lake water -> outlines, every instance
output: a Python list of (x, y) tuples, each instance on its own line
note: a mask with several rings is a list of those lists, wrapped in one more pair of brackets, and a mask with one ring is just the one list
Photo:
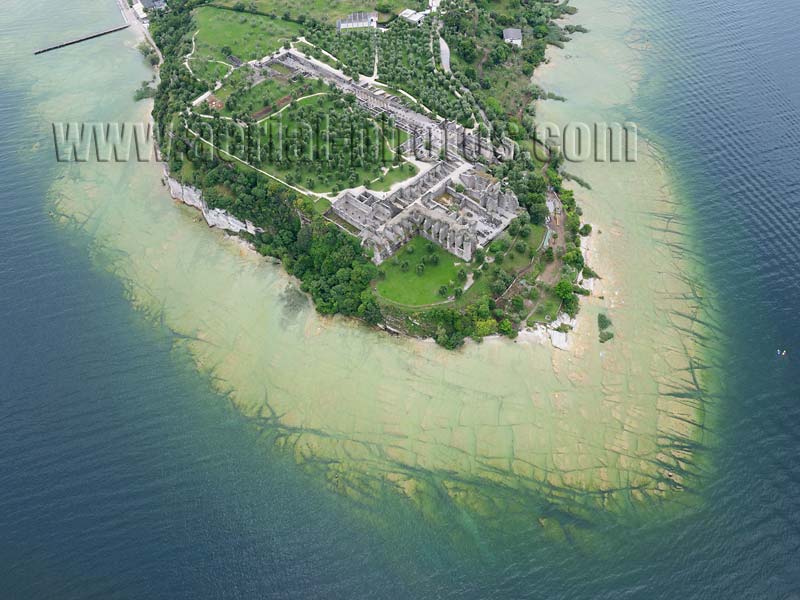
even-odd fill
[[(588, 259), (604, 277), (566, 354), (532, 341), (491, 341), (451, 354), (425, 343), (393, 339), (345, 322), (320, 320), (285, 276), (167, 199), (156, 164), (55, 163), (50, 122), (144, 120), (149, 106), (132, 102), (132, 91), (150, 75), (128, 31), (34, 58), (34, 48), (120, 22), (114, 2), (10, 0), (0, 16), (1, 195), (4, 217), (0, 223), (0, 340), (0, 583), (8, 598), (496, 597), (645, 598), (793, 598), (800, 594), (800, 470), (795, 459), (800, 440), (800, 319), (796, 311), (800, 177), (793, 143), (800, 137), (800, 80), (792, 75), (800, 55), (793, 30), (800, 8), (789, 0), (779, 0), (767, 16), (714, 0), (576, 2), (589, 34), (576, 37), (538, 77), (569, 101), (540, 105), (539, 116), (553, 121), (634, 120), (641, 128), (640, 160), (634, 165), (567, 165), (593, 187), (577, 193), (595, 230)], [(594, 316), (602, 309), (614, 319), (617, 339), (600, 347)]]

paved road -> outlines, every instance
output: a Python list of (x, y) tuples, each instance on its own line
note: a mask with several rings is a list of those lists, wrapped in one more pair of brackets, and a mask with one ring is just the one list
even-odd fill
[(450, 50), (448, 45), (444, 39), (440, 35), (439, 40), (442, 67), (445, 72), (450, 72)]

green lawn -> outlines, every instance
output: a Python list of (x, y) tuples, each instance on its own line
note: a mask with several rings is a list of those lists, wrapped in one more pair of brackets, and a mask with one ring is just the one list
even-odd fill
[(222, 48), (229, 48), (232, 54), (245, 62), (251, 60), (261, 58), (280, 48), (284, 42), (299, 34), (301, 26), (296, 23), (266, 16), (233, 11), (207, 6), (197, 8), (194, 14), (195, 26), (199, 32), (196, 37), (196, 50), (195, 57), (226, 61), (227, 55)]
[(247, 74), (253, 72), (247, 67), (235, 70), (226, 79), (223, 86), (214, 92), (215, 97), (223, 102), (227, 102), (228, 98), (239, 88), (243, 88), (247, 86)]
[(388, 172), (383, 177), (383, 181), (378, 180), (371, 183), (367, 188), (377, 191), (388, 191), (393, 184), (407, 179), (414, 176), (417, 172), (417, 168), (412, 164), (404, 161), (399, 167), (390, 167)]
[(538, 305), (527, 321), (527, 325), (531, 326), (537, 323), (548, 323), (554, 320), (557, 316), (561, 304), (560, 300), (551, 293), (548, 293), (538, 300)]
[(184, 160), (182, 164), (178, 179), (185, 184), (189, 185), (193, 184), (193, 177), (195, 170), (193, 163), (189, 160)]
[(484, 297), (491, 297), (492, 295), (489, 285), (489, 279), (484, 272), (482, 276), (474, 281), (470, 288), (465, 291), (461, 298), (457, 299), (453, 305), (457, 308), (463, 308), (479, 300)]
[[(531, 231), (527, 237), (520, 236), (512, 237), (508, 231), (504, 232), (489, 246), (491, 255), (503, 254), (503, 261), (502, 265), (503, 269), (512, 274), (527, 267), (532, 261), (528, 253), (528, 249), (537, 249), (543, 238), (545, 231), (545, 227), (540, 225), (530, 224)], [(504, 252), (495, 252), (492, 250), (504, 242), (509, 245), (508, 249)], [(527, 251), (520, 253), (516, 247), (519, 242), (524, 242)]]
[[(335, 24), (336, 20), (346, 16), (353, 12), (373, 11), (378, 4), (389, 8), (392, 12), (379, 14), (379, 20), (385, 20), (392, 14), (396, 14), (406, 7), (421, 9), (423, 3), (417, 0), (264, 0), (244, 0), (246, 9), (282, 16), (288, 12), (294, 19), (301, 15), (311, 16), (320, 21)], [(217, 0), (216, 4), (231, 7), (243, 0)]]
[[(428, 249), (429, 242), (421, 237), (416, 237), (394, 256), (383, 263), (380, 268), (386, 273), (385, 279), (377, 281), (376, 289), (379, 296), (388, 300), (408, 306), (420, 306), (442, 302), (444, 298), (437, 292), (442, 285), (448, 286), (451, 296), (456, 286), (464, 285), (457, 281), (458, 270), (464, 268), (469, 272), (473, 271), (473, 266), (450, 254), (438, 246), (434, 246), (434, 251), (440, 258), (439, 264), (435, 266), (427, 265), (422, 275), (417, 275), (416, 266), (430, 253)], [(484, 296), (492, 296), (489, 276), (485, 273), (452, 305), (460, 309)], [(509, 248), (504, 257), (502, 268), (513, 276), (520, 270), (526, 268), (531, 262), (527, 252), (521, 254)], [(523, 241), (530, 247), (537, 248), (544, 234), (544, 227), (532, 225), (530, 234), (524, 240), (518, 236), (513, 243)], [(542, 320), (558, 308), (558, 300), (544, 295), (540, 305), (540, 310), (534, 316)], [(507, 232), (503, 236), (510, 244), (512, 239)], [(404, 271), (401, 267), (404, 262), (408, 262), (408, 270)], [(412, 254), (407, 253), (409, 246), (415, 248)]]
[[(380, 296), (390, 301), (409, 306), (418, 306), (445, 301), (437, 292), (442, 285), (449, 286), (451, 294), (457, 279), (458, 271), (462, 268), (470, 268), (462, 260), (434, 244), (432, 253), (428, 248), (429, 241), (421, 237), (415, 237), (394, 256), (383, 263), (380, 268), (385, 272), (385, 278), (377, 282), (376, 289)], [(439, 258), (439, 265), (426, 264), (423, 275), (417, 274), (416, 269), (427, 255), (436, 254)], [(404, 261), (408, 263), (409, 269), (404, 272), (401, 266)], [(409, 248), (413, 248), (413, 252), (409, 253)]]
[(289, 100), (326, 91), (327, 86), (319, 81), (310, 79), (289, 81), (288, 79), (274, 78), (267, 79), (252, 87), (245, 81), (238, 81), (233, 79), (215, 92), (215, 96), (226, 103), (221, 113), (228, 116), (235, 112), (240, 112), (256, 115), (260, 118), (264, 118), (270, 112), (259, 114), (266, 107), (271, 107), (274, 112), (280, 109), (279, 101), (284, 103)]
[(207, 83), (211, 88), (218, 81), (222, 80), (229, 71), (231, 67), (203, 58), (198, 59), (193, 58), (189, 63), (196, 78)]
[(324, 198), (318, 198), (313, 200), (314, 204), (314, 212), (317, 214), (322, 215), (330, 209), (331, 205), (330, 201)]

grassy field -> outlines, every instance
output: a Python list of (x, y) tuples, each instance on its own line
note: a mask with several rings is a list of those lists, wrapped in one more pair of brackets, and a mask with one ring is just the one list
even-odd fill
[(191, 69), (197, 79), (208, 84), (210, 89), (216, 82), (221, 80), (230, 71), (230, 67), (204, 58), (197, 59), (193, 58), (190, 62)]
[(209, 6), (197, 8), (194, 15), (196, 28), (199, 32), (196, 37), (196, 52), (194, 56), (199, 59), (227, 60), (227, 53), (222, 51), (229, 48), (231, 53), (242, 61), (247, 61), (260, 58), (276, 50), (293, 37), (300, 35), (301, 26), (296, 23), (277, 18), (222, 9)]
[(562, 302), (556, 297), (552, 293), (548, 292), (539, 300), (535, 310), (527, 320), (527, 324), (530, 326), (540, 323), (549, 323), (558, 316), (558, 312)]
[[(382, 264), (380, 268), (385, 272), (385, 278), (377, 282), (376, 289), (380, 296), (390, 301), (409, 306), (419, 306), (441, 302), (445, 300), (438, 292), (440, 286), (448, 286), (451, 294), (459, 271), (463, 267), (467, 267), (462, 260), (436, 245), (429, 249), (430, 242), (421, 237), (415, 237), (394, 256)], [(417, 266), (430, 254), (436, 254), (439, 258), (439, 265), (426, 264), (422, 275), (417, 274)], [(404, 271), (401, 265), (408, 262), (408, 270)]]
[[(374, 11), (379, 4), (390, 12), (379, 12), (379, 20), (384, 21), (407, 7), (418, 9), (422, 8), (423, 3), (418, 0), (244, 0), (243, 3), (246, 9), (281, 16), (288, 12), (293, 19), (302, 16), (311, 17), (330, 24), (335, 24), (336, 20), (346, 16), (353, 12)], [(216, 5), (232, 7), (242, 0), (217, 0)]]
[[(510, 273), (514, 273), (527, 267), (533, 260), (529, 255), (528, 250), (532, 249), (536, 250), (541, 242), (545, 232), (545, 226), (530, 224), (531, 231), (527, 237), (519, 235), (515, 237), (510, 235), (508, 231), (504, 232), (501, 236), (490, 245), (490, 255), (503, 254), (503, 268)], [(500, 252), (492, 251), (503, 243), (508, 246), (507, 250)], [(526, 250), (520, 253), (517, 247), (518, 242), (524, 243)]]
[(387, 173), (383, 175), (381, 180), (371, 182), (368, 188), (377, 191), (388, 191), (391, 187), (394, 184), (414, 176), (417, 172), (417, 168), (412, 164), (404, 161), (402, 164), (396, 167), (390, 167)]
[(484, 274), (479, 278), (474, 280), (472, 285), (465, 291), (462, 297), (454, 301), (454, 306), (457, 308), (464, 308), (470, 304), (478, 301), (485, 297), (487, 298), (492, 296), (491, 289), (490, 291), (488, 277)]
[(227, 102), (228, 99), (238, 88), (247, 86), (247, 75), (249, 71), (247, 67), (235, 70), (234, 70), (225, 81), (223, 86), (217, 90), (214, 91), (214, 96), (221, 101)]
[(324, 198), (318, 198), (313, 201), (314, 205), (314, 212), (319, 215), (323, 215), (325, 213), (330, 209), (331, 205), (330, 201)]
[[(267, 79), (252, 87), (247, 81), (237, 81), (234, 74), (221, 89), (215, 92), (215, 96), (226, 103), (222, 111), (223, 115), (229, 116), (235, 112), (248, 113), (263, 119), (270, 112), (278, 111), (282, 105), (301, 97), (325, 91), (327, 87), (317, 80), (291, 80), (278, 78)], [(265, 107), (271, 107), (273, 111), (264, 111)]]
[[(422, 276), (417, 273), (417, 265), (431, 253), (428, 240), (417, 236), (394, 256), (382, 264), (381, 268), (387, 276), (376, 284), (376, 290), (381, 297), (399, 304), (413, 307), (439, 303), (445, 300), (438, 292), (441, 285), (448, 286), (448, 292), (451, 297), (456, 287), (463, 285), (457, 278), (458, 273), (463, 267), (468, 273), (474, 271), (474, 265), (463, 261), (435, 245), (433, 250), (439, 257), (439, 265), (426, 264)], [(518, 242), (524, 242), (527, 248), (537, 248), (544, 235), (544, 227), (533, 225), (528, 236), (512, 238), (507, 232), (493, 243), (508, 248), (490, 254), (489, 256), (503, 255), (502, 271), (509, 273), (509, 282), (521, 271), (530, 265), (532, 261), (527, 251), (521, 253), (514, 248)], [(482, 277), (476, 279), (468, 290), (451, 304), (457, 308), (462, 308), (484, 297), (493, 297), (487, 265)], [(557, 299), (543, 296), (537, 316), (543, 319), (559, 306)], [(407, 271), (402, 268), (403, 263), (408, 263)], [(413, 251), (409, 254), (408, 247), (413, 247)], [(531, 278), (537, 276), (533, 271)]]

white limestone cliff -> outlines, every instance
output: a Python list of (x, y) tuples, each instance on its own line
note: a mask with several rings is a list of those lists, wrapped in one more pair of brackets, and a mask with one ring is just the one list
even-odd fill
[(186, 186), (174, 179), (165, 171), (165, 180), (169, 188), (171, 197), (199, 210), (210, 227), (214, 227), (234, 233), (245, 231), (254, 235), (262, 230), (256, 227), (249, 221), (242, 221), (234, 217), (222, 209), (214, 208), (209, 208), (203, 199), (201, 191), (190, 186)]

